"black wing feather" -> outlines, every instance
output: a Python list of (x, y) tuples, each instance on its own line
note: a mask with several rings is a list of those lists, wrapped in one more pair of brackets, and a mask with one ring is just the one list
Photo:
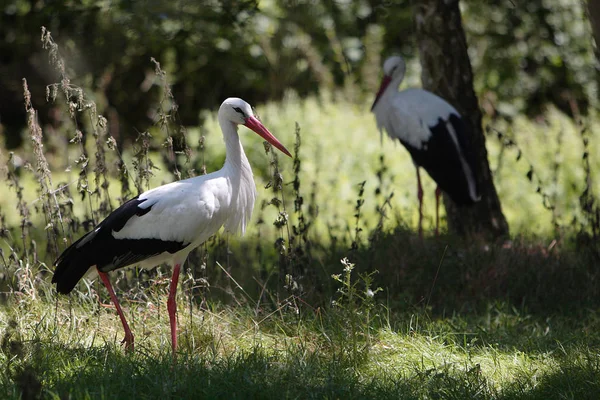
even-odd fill
[[(401, 141), (408, 150), (417, 165), (424, 168), (441, 189), (448, 194), (457, 205), (469, 205), (474, 203), (469, 191), (469, 185), (456, 147), (448, 131), (444, 120), (440, 118), (437, 124), (429, 127), (432, 133), (430, 139), (419, 149), (406, 142)], [(474, 176), (476, 185), (476, 191), (478, 194), (477, 182), (478, 182), (472, 149), (467, 140), (466, 125), (459, 116), (453, 113), (449, 117), (449, 121), (452, 125), (456, 133), (460, 148)]]
[(74, 243), (63, 252), (55, 262), (56, 268), (51, 282), (57, 284), (57, 292), (66, 294), (70, 292), (91, 267), (95, 266), (103, 273), (137, 263), (156, 255), (166, 252), (173, 254), (185, 248), (188, 244), (175, 241), (165, 241), (158, 239), (117, 239), (112, 235), (113, 231), (119, 232), (131, 217), (144, 215), (150, 211), (152, 207), (142, 208), (138, 206), (147, 200), (136, 197), (123, 204), (105, 219), (93, 230), (89, 232)]

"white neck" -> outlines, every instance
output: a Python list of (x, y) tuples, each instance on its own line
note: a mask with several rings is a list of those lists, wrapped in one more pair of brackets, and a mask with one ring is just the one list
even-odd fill
[(396, 93), (399, 89), (399, 87), (403, 80), (405, 75), (404, 68), (402, 68), (402, 72), (399, 72), (393, 75), (392, 79), (386, 90), (384, 94), (385, 96), (389, 96), (392, 94)]
[(240, 230), (243, 234), (246, 225), (251, 215), (256, 195), (256, 190), (251, 167), (245, 154), (237, 131), (237, 126), (229, 120), (219, 115), (218, 120), (223, 133), (224, 140), (226, 148), (226, 158), (221, 173), (229, 180), (231, 187), (231, 205), (232, 213), (225, 226), (228, 231), (234, 232)]
[(226, 149), (226, 159), (223, 169), (230, 169), (235, 173), (239, 173), (242, 166), (250, 167), (238, 135), (237, 126), (229, 120), (219, 115), (218, 120), (222, 131)]

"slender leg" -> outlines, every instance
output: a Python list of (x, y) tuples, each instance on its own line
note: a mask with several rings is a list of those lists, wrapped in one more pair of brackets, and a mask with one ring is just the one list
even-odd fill
[(441, 190), (439, 186), (438, 185), (435, 191), (436, 203), (436, 224), (435, 233), (436, 237), (439, 236), (439, 206), (440, 202)]
[(169, 316), (171, 332), (172, 348), (174, 355), (177, 347), (177, 323), (176, 314), (177, 310), (176, 299), (176, 294), (180, 271), (180, 264), (176, 264), (174, 267), (173, 273), (171, 281), (167, 305)]
[(123, 326), (125, 332), (125, 336), (122, 343), (125, 343), (125, 347), (126, 351), (134, 351), (134, 337), (128, 325), (122, 310), (120, 304), (112, 287), (107, 273), (102, 272), (98, 270), (99, 275), (102, 281), (106, 287), (108, 291), (112, 301), (114, 304)]
[(420, 175), (420, 171), (418, 166), (416, 166), (416, 170), (418, 187), (417, 194), (419, 202), (419, 221), (418, 226), (419, 238), (421, 239), (423, 238), (422, 223), (423, 215), (422, 211), (423, 201), (423, 191), (421, 183)]

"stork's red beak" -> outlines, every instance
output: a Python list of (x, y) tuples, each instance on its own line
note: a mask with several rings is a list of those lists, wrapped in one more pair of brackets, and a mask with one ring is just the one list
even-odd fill
[(247, 118), (244, 124), (247, 127), (262, 137), (271, 144), (289, 157), (293, 157), (290, 153), (279, 141), (274, 135), (270, 133), (268, 129), (256, 118), (251, 116)]
[(384, 75), (374, 101), (372, 105), (371, 110), (372, 111), (383, 93), (390, 83), (392, 79), (391, 76), (385, 75)]

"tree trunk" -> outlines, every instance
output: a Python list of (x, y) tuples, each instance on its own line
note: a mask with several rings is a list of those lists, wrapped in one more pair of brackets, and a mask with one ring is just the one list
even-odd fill
[(508, 235), (508, 224), (503, 214), (489, 166), (482, 127), (482, 116), (474, 90), (472, 70), (467, 50), (467, 44), (462, 24), (458, 0), (416, 0), (414, 10), (420, 61), (422, 68), (422, 87), (445, 99), (459, 111), (468, 125), (468, 131), (475, 156), (476, 170), (482, 200), (471, 207), (457, 207), (448, 196), (444, 194), (444, 202), (450, 231), (465, 236), (483, 236), (488, 239), (502, 238)]
[(588, 16), (592, 29), (592, 31), (596, 46), (595, 47), (595, 54), (598, 61), (600, 61), (600, 0), (588, 0), (587, 3)]

